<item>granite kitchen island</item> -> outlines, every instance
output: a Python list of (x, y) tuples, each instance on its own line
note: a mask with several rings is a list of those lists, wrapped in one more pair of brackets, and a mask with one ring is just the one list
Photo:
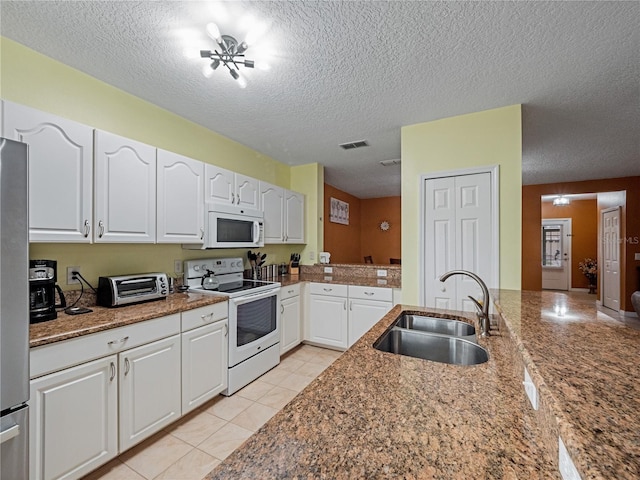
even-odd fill
[[(563, 294), (546, 292), (494, 291), (492, 296), (498, 305), (500, 330), (494, 336), (478, 341), (489, 350), (489, 361), (478, 366), (464, 367), (437, 363), (378, 351), (371, 346), (402, 311), (428, 311), (400, 304), (209, 475), (208, 479), (245, 478), (461, 478), (558, 479), (558, 434), (562, 438), (582, 478), (638, 479), (640, 437), (638, 420), (640, 385), (637, 362), (640, 357), (640, 332), (596, 311), (595, 305), (575, 304)], [(525, 395), (522, 384), (525, 365), (538, 389), (540, 410), (534, 411)], [(569, 313), (561, 318), (549, 316), (562, 301)]]

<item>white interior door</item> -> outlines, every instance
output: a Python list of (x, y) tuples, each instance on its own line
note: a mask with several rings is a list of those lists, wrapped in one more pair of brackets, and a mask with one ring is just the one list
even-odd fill
[(620, 309), (620, 251), (621, 247), (620, 236), (620, 210), (618, 206), (614, 209), (602, 210), (602, 237), (603, 241), (602, 252), (603, 255), (601, 272), (602, 280), (602, 296), (603, 306), (619, 311)]
[(541, 254), (542, 258), (542, 289), (569, 291), (571, 283), (571, 219), (542, 219), (542, 225), (541, 246), (542, 250)]
[(467, 270), (477, 274), (490, 286), (494, 286), (493, 263), (498, 261), (493, 256), (493, 224), (492, 185), (491, 172), (426, 179), (424, 201), (424, 287), (423, 297), (425, 306), (466, 311), (475, 311), (474, 307), (468, 296), (479, 298), (481, 291), (476, 282), (466, 276), (452, 276), (444, 284), (438, 280), (440, 276), (450, 270), (459, 269)]

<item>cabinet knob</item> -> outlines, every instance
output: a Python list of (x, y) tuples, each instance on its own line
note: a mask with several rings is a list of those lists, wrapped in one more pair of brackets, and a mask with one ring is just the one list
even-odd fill
[(102, 238), (104, 234), (104, 223), (101, 219), (98, 224), (99, 230), (99, 238)]
[(110, 362), (110, 366), (111, 374), (109, 381), (113, 381), (116, 375), (116, 369), (115, 364), (114, 362)]
[(85, 220), (84, 223), (84, 236), (85, 238), (89, 236), (90, 230), (91, 229), (90, 225), (89, 220)]
[(130, 369), (130, 363), (127, 357), (124, 361), (125, 365), (125, 369), (124, 374), (125, 376), (129, 373)]

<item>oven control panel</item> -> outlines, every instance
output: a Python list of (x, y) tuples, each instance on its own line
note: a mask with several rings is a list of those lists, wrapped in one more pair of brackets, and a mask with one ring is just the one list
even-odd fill
[(210, 270), (216, 275), (220, 275), (232, 273), (240, 273), (244, 271), (244, 267), (242, 258), (236, 257), (234, 258), (226, 258), (218, 259), (210, 258), (204, 259), (188, 260), (184, 262), (184, 272), (186, 279), (204, 277)]

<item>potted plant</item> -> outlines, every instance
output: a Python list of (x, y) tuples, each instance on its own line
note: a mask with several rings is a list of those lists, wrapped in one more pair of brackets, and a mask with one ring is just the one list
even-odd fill
[(579, 262), (579, 268), (582, 273), (586, 276), (589, 282), (589, 294), (596, 294), (597, 276), (597, 261), (590, 258), (586, 258), (581, 262)]

